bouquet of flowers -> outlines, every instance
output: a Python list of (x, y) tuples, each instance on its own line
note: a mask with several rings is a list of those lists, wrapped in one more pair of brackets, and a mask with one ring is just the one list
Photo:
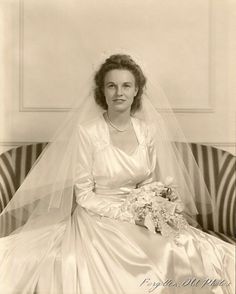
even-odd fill
[(139, 222), (143, 221), (145, 226), (152, 232), (159, 232), (165, 237), (170, 237), (175, 239), (179, 236), (179, 232), (187, 228), (188, 224), (182, 214), (184, 206), (179, 198), (176, 190), (176, 186), (173, 185), (173, 178), (169, 177), (165, 179), (165, 183), (159, 182), (154, 182), (132, 190), (122, 206), (122, 210), (130, 213), (133, 217), (135, 221)]

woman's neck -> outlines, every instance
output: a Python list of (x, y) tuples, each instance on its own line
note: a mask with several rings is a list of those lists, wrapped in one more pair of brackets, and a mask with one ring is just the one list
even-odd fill
[(110, 110), (108, 110), (107, 113), (108, 118), (114, 125), (118, 127), (123, 128), (127, 127), (130, 123), (131, 119), (130, 110), (122, 112), (117, 112)]

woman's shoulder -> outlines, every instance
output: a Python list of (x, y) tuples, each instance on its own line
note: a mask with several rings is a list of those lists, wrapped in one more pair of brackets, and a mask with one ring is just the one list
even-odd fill
[(149, 123), (143, 119), (135, 117), (132, 118), (136, 126), (138, 127), (140, 134), (144, 139), (147, 144), (149, 144), (153, 141), (155, 134), (155, 126), (153, 124)]
[(95, 143), (102, 140), (104, 141), (106, 134), (105, 122), (103, 116), (103, 114), (99, 114), (94, 118), (85, 122), (81, 123), (77, 125), (78, 127), (79, 133), (80, 133), (85, 136), (89, 137), (90, 140)]
[(143, 118), (136, 116), (132, 116), (132, 120), (136, 122), (134, 123), (136, 123), (141, 127), (145, 129), (149, 129), (150, 125), (150, 123), (149, 123)]
[(78, 127), (81, 129), (83, 129), (89, 132), (90, 132), (95, 129), (96, 129), (96, 127), (102, 123), (103, 119), (103, 114), (98, 114), (97, 116), (89, 120), (87, 120), (83, 122), (78, 124)]

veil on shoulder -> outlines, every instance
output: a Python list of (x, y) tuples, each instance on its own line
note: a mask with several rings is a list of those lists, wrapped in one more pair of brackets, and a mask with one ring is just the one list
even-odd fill
[[(80, 150), (80, 144), (78, 134), (78, 126), (84, 124), (103, 112), (95, 102), (93, 95), (93, 89), (90, 77), (80, 89), (79, 98), (69, 112), (66, 118), (58, 128), (51, 141), (44, 150), (23, 183), (17, 191), (12, 199), (0, 215), (0, 245), (1, 243), (1, 238), (10, 235), (17, 235), (19, 239), (24, 232), (35, 230), (40, 230), (49, 226), (54, 226), (63, 221), (69, 220), (73, 209), (74, 199), (74, 185), (77, 173)], [(147, 76), (148, 83), (142, 98), (142, 109), (134, 115), (145, 121), (149, 127), (153, 136), (157, 153), (157, 178), (163, 180), (168, 176), (172, 176), (177, 184), (180, 197), (185, 205), (185, 213), (193, 216), (199, 213), (204, 213), (206, 207), (211, 210), (211, 199), (202, 175), (195, 161), (190, 148), (188, 147), (186, 139), (172, 110), (165, 95), (158, 84), (152, 80), (152, 76)], [(175, 142), (186, 143), (184, 151), (184, 155), (188, 160), (188, 164), (191, 165), (191, 174), (187, 168), (183, 158), (183, 153), (179, 151)], [(197, 192), (196, 185), (201, 187), (201, 196)]]

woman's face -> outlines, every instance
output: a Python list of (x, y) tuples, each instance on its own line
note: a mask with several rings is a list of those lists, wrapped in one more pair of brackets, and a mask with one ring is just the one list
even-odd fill
[(134, 75), (129, 70), (123, 69), (114, 69), (106, 73), (104, 80), (104, 93), (108, 107), (108, 110), (111, 110), (121, 112), (132, 109), (130, 108), (136, 95), (139, 89), (136, 87)]

